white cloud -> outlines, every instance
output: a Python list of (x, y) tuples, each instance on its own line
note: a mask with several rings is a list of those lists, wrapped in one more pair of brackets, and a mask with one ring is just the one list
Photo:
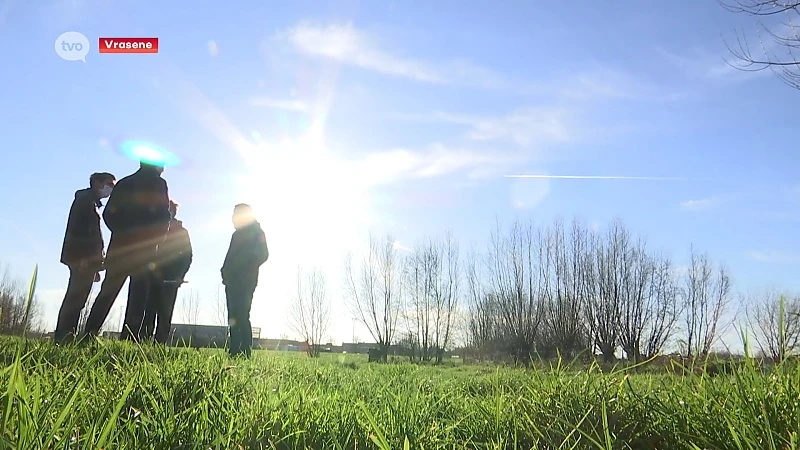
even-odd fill
[(282, 100), (265, 97), (257, 97), (250, 99), (251, 106), (264, 107), (288, 111), (305, 112), (309, 112), (311, 109), (307, 103), (297, 100)]
[(763, 250), (761, 251), (752, 251), (748, 252), (748, 257), (753, 260), (766, 263), (781, 264), (797, 263), (800, 262), (800, 254), (777, 250)]
[(435, 178), (461, 172), (468, 172), (484, 176), (490, 173), (500, 173), (505, 168), (524, 159), (523, 155), (514, 153), (492, 150), (481, 151), (449, 147), (442, 144), (433, 144), (422, 150), (406, 149), (398, 149), (370, 152), (361, 158), (350, 161), (349, 168), (369, 185), (389, 184), (406, 179)]
[(477, 116), (436, 112), (425, 115), (404, 115), (397, 118), (409, 120), (446, 123), (463, 125), (469, 128), (466, 136), (470, 139), (477, 141), (509, 141), (521, 145), (527, 145), (533, 142), (540, 142), (544, 140), (567, 141), (574, 135), (575, 127), (571, 123), (570, 110), (560, 107), (549, 108), (543, 107), (531, 107), (516, 110), (502, 116)]
[(284, 32), (278, 34), (278, 38), (287, 40), (297, 51), (308, 55), (324, 57), (348, 64), (390, 75), (404, 77), (426, 82), (439, 83), (444, 83), (445, 79), (433, 69), (421, 62), (391, 55), (383, 51), (373, 44), (371, 38), (355, 29), (352, 24), (331, 24), (324, 26), (320, 26), (307, 23), (302, 23)]
[(707, 198), (705, 199), (689, 200), (681, 202), (680, 205), (683, 209), (694, 211), (698, 211), (707, 210), (712, 208), (716, 206), (720, 203), (719, 199), (715, 198)]
[(627, 74), (607, 68), (600, 68), (566, 76), (549, 83), (533, 83), (528, 80), (511, 78), (493, 69), (481, 66), (463, 58), (433, 63), (397, 54), (383, 47), (377, 37), (356, 28), (350, 23), (332, 23), (326, 24), (303, 22), (276, 34), (275, 40), (288, 43), (294, 51), (309, 56), (320, 57), (384, 74), (433, 84), (469, 86), (490, 89), (510, 90), (527, 94), (540, 94), (562, 96), (583, 100), (602, 98), (639, 98), (664, 97), (663, 90), (635, 80)]

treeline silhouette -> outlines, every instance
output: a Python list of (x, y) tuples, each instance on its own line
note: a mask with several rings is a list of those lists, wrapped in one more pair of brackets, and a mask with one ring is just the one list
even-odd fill
[(405, 251), (390, 235), (380, 239), (370, 236), (369, 253), (355, 265), (349, 257), (346, 262), (346, 300), (356, 318), (366, 326), (379, 346), (388, 352), (391, 344), (398, 344), (410, 350), (418, 359), (441, 361), (444, 350), (462, 346), (461, 352), (476, 358), (530, 363), (532, 359), (573, 358), (580, 354), (597, 355), (608, 363), (620, 358), (638, 362), (671, 351), (688, 358), (704, 357), (717, 350), (727, 351), (727, 343), (721, 341), (722, 334), (737, 335), (745, 332), (765, 357), (780, 359), (798, 352), (800, 336), (800, 300), (777, 291), (746, 295), (735, 294), (729, 268), (691, 247), (687, 263), (677, 265), (667, 253), (650, 247), (642, 236), (636, 236), (618, 219), (603, 229), (592, 227), (577, 219), (568, 224), (560, 220), (543, 227), (519, 220), (508, 226), (496, 225), (485, 248), (460, 255), (458, 242), (449, 233), (440, 238), (426, 238)]

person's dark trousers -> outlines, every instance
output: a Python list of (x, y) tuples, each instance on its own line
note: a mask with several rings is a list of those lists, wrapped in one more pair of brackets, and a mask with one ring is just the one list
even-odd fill
[(77, 328), (81, 313), (86, 304), (92, 288), (94, 281), (95, 272), (90, 270), (81, 270), (76, 267), (69, 267), (70, 275), (66, 292), (59, 311), (56, 328), (54, 334), (54, 340), (58, 343), (64, 343), (76, 337), (78, 332)]
[(225, 287), (230, 332), (229, 345), (229, 354), (232, 356), (241, 356), (250, 357), (252, 344), (252, 329), (250, 319), (250, 315), (253, 297), (256, 286), (252, 283), (242, 283), (234, 281), (228, 281)]
[(150, 282), (149, 288), (147, 294), (147, 298), (141, 327), (140, 336), (143, 339), (153, 339), (156, 327), (156, 323), (159, 311), (160, 305), (163, 300), (163, 281), (154, 277), (153, 277)]
[(155, 341), (164, 344), (168, 343), (170, 338), (172, 323), (172, 319), (177, 297), (179, 286), (169, 283), (162, 286), (160, 290), (160, 296), (156, 315), (157, 325), (155, 331)]
[(107, 270), (105, 279), (103, 280), (100, 291), (94, 301), (93, 306), (87, 319), (85, 327), (84, 334), (91, 337), (96, 337), (99, 333), (113, 305), (129, 275), (128, 273), (122, 272), (113, 272)]
[[(149, 284), (149, 272), (142, 270), (134, 274), (116, 271), (108, 271), (88, 317), (85, 328), (85, 335), (94, 337), (98, 335), (113, 305), (126, 281), (130, 276), (130, 281), (128, 289), (128, 305), (120, 338), (131, 340), (139, 334), (143, 319)], [(130, 333), (129, 329), (133, 330), (135, 334)]]
[(126, 340), (138, 342), (144, 337), (143, 330), (145, 312), (147, 308), (149, 293), (153, 281), (152, 274), (146, 271), (140, 271), (130, 276), (130, 281), (128, 291), (128, 296), (124, 321), (122, 330), (120, 336), (120, 340)]

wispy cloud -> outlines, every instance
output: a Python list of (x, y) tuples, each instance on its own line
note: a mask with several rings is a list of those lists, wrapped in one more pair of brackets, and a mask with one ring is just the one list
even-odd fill
[(532, 142), (553, 141), (569, 141), (574, 135), (577, 127), (573, 126), (572, 122), (571, 111), (562, 107), (530, 107), (516, 110), (504, 115), (496, 116), (480, 116), (448, 113), (439, 111), (430, 114), (410, 115), (401, 115), (396, 117), (405, 120), (445, 123), (463, 125), (469, 128), (465, 137), (477, 141), (504, 141), (513, 142), (520, 145), (526, 145)]
[[(694, 48), (677, 51), (668, 50), (662, 47), (657, 47), (656, 51), (667, 61), (684, 73), (691, 77), (712, 82), (736, 83), (749, 81), (758, 78), (775, 74), (770, 70), (752, 70), (758, 67), (750, 67), (744, 70), (743, 61), (740, 61), (734, 53), (741, 52), (740, 46), (747, 51), (752, 52), (753, 59), (766, 59), (772, 57), (777, 45), (773, 39), (763, 39), (755, 33), (753, 35), (745, 36), (738, 35), (725, 45), (715, 46), (714, 50), (699, 48)], [(787, 34), (781, 23), (773, 31), (778, 35)]]
[(712, 198), (699, 199), (691, 200), (684, 201), (680, 203), (681, 208), (692, 211), (698, 211), (707, 210), (715, 207), (720, 203), (720, 199), (712, 197)]
[(324, 57), (348, 64), (390, 75), (410, 78), (420, 81), (435, 83), (443, 83), (447, 80), (436, 71), (422, 62), (407, 58), (396, 57), (382, 50), (375, 45), (370, 37), (358, 30), (349, 23), (339, 24), (317, 25), (305, 22), (278, 34), (278, 38), (286, 40), (298, 51), (308, 55)]
[(287, 111), (306, 112), (310, 111), (310, 108), (308, 104), (299, 100), (282, 100), (265, 97), (255, 97), (250, 99), (251, 106), (272, 108), (273, 109), (278, 109)]
[(465, 173), (470, 176), (477, 177), (500, 173), (508, 167), (524, 159), (524, 155), (512, 152), (492, 150), (477, 150), (451, 147), (438, 143), (431, 145), (424, 149), (396, 149), (370, 152), (361, 158), (349, 162), (349, 167), (370, 185), (390, 184), (404, 180), (440, 177), (458, 173)]
[(777, 264), (791, 264), (800, 262), (800, 254), (777, 250), (764, 250), (760, 251), (751, 251), (747, 254), (750, 259), (761, 262)]
[(352, 23), (323, 23), (301, 22), (295, 26), (277, 33), (273, 40), (288, 43), (293, 50), (305, 55), (325, 58), (349, 65), (391, 76), (406, 78), (421, 82), (444, 85), (456, 85), (492, 89), (500, 89), (529, 94), (542, 94), (584, 100), (603, 98), (653, 99), (670, 97), (663, 90), (638, 80), (629, 74), (605, 67), (598, 67), (550, 81), (532, 82), (528, 79), (514, 79), (491, 68), (485, 67), (466, 59), (453, 59), (443, 62), (431, 62), (403, 55), (398, 51), (388, 50), (377, 36), (354, 27)]

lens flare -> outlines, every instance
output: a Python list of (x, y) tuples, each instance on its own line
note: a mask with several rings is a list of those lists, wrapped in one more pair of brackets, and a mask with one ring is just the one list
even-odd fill
[(155, 144), (149, 142), (137, 140), (126, 140), (120, 146), (121, 152), (127, 157), (133, 160), (160, 167), (172, 167), (177, 166), (180, 162), (179, 158), (171, 152)]

